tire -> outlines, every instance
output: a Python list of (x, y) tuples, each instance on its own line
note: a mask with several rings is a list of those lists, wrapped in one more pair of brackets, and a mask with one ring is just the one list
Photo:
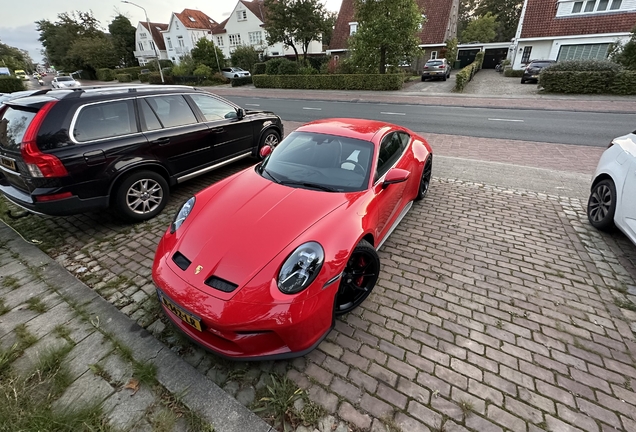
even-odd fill
[(593, 186), (588, 202), (587, 211), (588, 219), (591, 225), (600, 230), (611, 230), (614, 226), (614, 217), (616, 209), (616, 191), (614, 183), (611, 179), (604, 179)]
[(525, 84), (526, 82), (526, 80), (522, 78), (521, 80), (521, 84)]
[(421, 79), (422, 82), (425, 82), (426, 81), (425, 77), (422, 76)]
[(427, 194), (430, 187), (430, 182), (432, 174), (432, 156), (431, 154), (425, 163), (418, 189), (418, 193), (415, 198), (416, 202), (422, 200)]
[(350, 312), (359, 306), (371, 293), (378, 279), (380, 267), (380, 260), (374, 247), (365, 240), (361, 240), (359, 244), (355, 247), (350, 256), (342, 276), (335, 299), (334, 314), (339, 316)]
[(115, 206), (117, 211), (122, 218), (129, 221), (136, 222), (147, 220), (153, 218), (163, 210), (166, 205), (169, 198), (169, 189), (167, 181), (158, 173), (144, 170), (134, 172), (125, 177), (115, 192)]
[(447, 76), (445, 74), (442, 79), (444, 81), (446, 81), (447, 80)]
[(259, 160), (263, 158), (260, 157), (260, 151), (263, 146), (268, 145), (274, 149), (280, 142), (280, 135), (277, 131), (273, 129), (268, 129), (262, 137), (260, 141), (259, 145), (257, 149), (256, 156)]

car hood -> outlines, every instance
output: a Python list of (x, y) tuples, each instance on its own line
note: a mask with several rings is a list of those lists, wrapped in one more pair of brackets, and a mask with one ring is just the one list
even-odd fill
[[(169, 259), (170, 267), (187, 282), (217, 297), (227, 299), (236, 294), (243, 287), (263, 268), (309, 228), (346, 202), (345, 194), (309, 190), (283, 186), (264, 179), (251, 168), (234, 178), (206, 202), (206, 191), (197, 196), (196, 210), (187, 222), (187, 230), (177, 242), (170, 256), (178, 251), (192, 263), (185, 272)], [(204, 284), (211, 275), (239, 286), (230, 296)], [(201, 266), (199, 274), (194, 273)], [(308, 241), (321, 239), (303, 239)]]

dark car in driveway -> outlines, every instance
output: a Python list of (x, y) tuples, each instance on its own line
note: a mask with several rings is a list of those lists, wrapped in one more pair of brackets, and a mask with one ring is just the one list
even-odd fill
[(51, 215), (69, 215), (114, 207), (124, 219), (136, 221), (152, 218), (166, 206), (171, 186), (247, 157), (259, 157), (260, 148), (265, 145), (276, 146), (284, 134), (281, 119), (271, 112), (249, 111), (211, 93), (185, 86), (137, 86), (133, 87), (106, 87), (94, 89), (54, 90), (38, 95), (9, 100), (0, 106), (0, 192), (12, 202), (31, 211)]
[(556, 60), (533, 60), (525, 67), (521, 80), (521, 84), (525, 84), (526, 82), (531, 81), (538, 82), (540, 71), (544, 68), (556, 63)]

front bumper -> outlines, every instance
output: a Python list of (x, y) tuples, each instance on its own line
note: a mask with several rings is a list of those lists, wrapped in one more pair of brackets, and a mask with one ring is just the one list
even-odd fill
[[(159, 300), (166, 315), (178, 329), (199, 345), (223, 357), (242, 360), (271, 360), (295, 357), (304, 355), (315, 348), (327, 335), (334, 325), (334, 299), (338, 284), (333, 284), (303, 301), (295, 301), (293, 295), (286, 304), (275, 300), (251, 304), (232, 300), (222, 300), (206, 293), (185, 282), (171, 269), (166, 265), (164, 257), (156, 257), (153, 267), (153, 279), (158, 290)], [(184, 313), (199, 321), (201, 330), (183, 320)], [(181, 310), (179, 317), (173, 309), (162, 302), (162, 297)]]

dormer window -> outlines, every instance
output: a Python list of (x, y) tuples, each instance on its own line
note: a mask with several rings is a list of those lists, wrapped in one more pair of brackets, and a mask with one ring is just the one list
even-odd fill
[(140, 33), (140, 38), (145, 38), (147, 37), (147, 33)]
[(188, 17), (191, 22), (196, 22), (196, 21), (193, 17), (189, 16)]
[(241, 10), (237, 11), (237, 20), (239, 21), (243, 21), (247, 20), (247, 14), (245, 10)]
[(350, 36), (355, 34), (357, 32), (357, 28), (358, 24), (357, 22), (351, 22), (349, 23), (350, 29)]
[(622, 4), (622, 0), (587, 0), (585, 1), (575, 1), (572, 7), (571, 13), (575, 14), (601, 12), (619, 10)]

